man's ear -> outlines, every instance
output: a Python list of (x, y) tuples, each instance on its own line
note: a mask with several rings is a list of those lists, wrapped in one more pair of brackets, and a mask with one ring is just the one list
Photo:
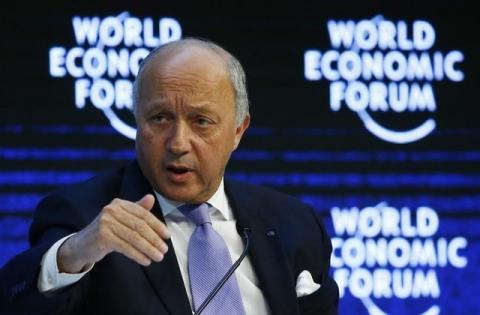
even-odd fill
[(234, 150), (237, 148), (243, 135), (245, 131), (249, 126), (250, 122), (250, 114), (247, 114), (243, 121), (236, 129), (235, 134), (236, 132), (235, 137)]

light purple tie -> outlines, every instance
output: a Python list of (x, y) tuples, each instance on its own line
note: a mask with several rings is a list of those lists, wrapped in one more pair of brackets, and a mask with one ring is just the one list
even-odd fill
[[(188, 265), (191, 290), (194, 310), (197, 310), (232, 265), (231, 257), (224, 239), (213, 229), (208, 211), (210, 207), (209, 203), (203, 203), (199, 205), (185, 204), (178, 208), (184, 215), (194, 222), (197, 226), (189, 241), (188, 252)], [(216, 315), (220, 314), (237, 315), (244, 315), (245, 313), (239, 289), (235, 275), (232, 275), (222, 288), (203, 311), (201, 315)]]

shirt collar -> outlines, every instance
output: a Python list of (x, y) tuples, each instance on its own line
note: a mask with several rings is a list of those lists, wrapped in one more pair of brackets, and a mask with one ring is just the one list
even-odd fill
[[(224, 188), (224, 182), (223, 177), (219, 186), (214, 194), (207, 202), (214, 207), (212, 214), (214, 214), (213, 212), (218, 211), (222, 218), (227, 221), (231, 218), (229, 205), (228, 204), (228, 200)], [(173, 200), (168, 199), (156, 191), (155, 190), (155, 194), (161, 208), (164, 217), (166, 217), (174, 212), (181, 213), (176, 209), (180, 206), (184, 204), (184, 203)]]

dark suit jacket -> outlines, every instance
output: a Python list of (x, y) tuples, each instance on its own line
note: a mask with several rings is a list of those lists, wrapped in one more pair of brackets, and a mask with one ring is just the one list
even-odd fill
[[(0, 314), (145, 314), (159, 315), (168, 314), (192, 314), (172, 244), (168, 243), (170, 249), (162, 262), (143, 267), (119, 253), (110, 253), (77, 283), (50, 296), (42, 295), (37, 288), (37, 280), (42, 256), (58, 239), (83, 228), (95, 218), (101, 209), (115, 197), (135, 201), (153, 190), (142, 174), (136, 162), (114, 172), (105, 173), (85, 182), (67, 188), (45, 198), (39, 205), (35, 214), (30, 233), (31, 248), (14, 258), (1, 271), (0, 278), (2, 289)], [(338, 289), (335, 283), (328, 275), (331, 244), (323, 226), (310, 208), (294, 198), (271, 190), (234, 181), (225, 180), (225, 189), (240, 229), (247, 227), (251, 230), (249, 255), (265, 296), (273, 314), (293, 315), (298, 314), (337, 314)], [(297, 298), (295, 292), (296, 278), (302, 270), (309, 270), (314, 278), (322, 287), (311, 295)], [(152, 210), (156, 216), (164, 220), (157, 202)]]

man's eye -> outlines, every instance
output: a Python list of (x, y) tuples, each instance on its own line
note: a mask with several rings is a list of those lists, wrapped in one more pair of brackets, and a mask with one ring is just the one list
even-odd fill
[(212, 124), (212, 121), (208, 119), (203, 117), (200, 117), (196, 119), (196, 123), (201, 126), (208, 126)]
[(153, 115), (151, 119), (153, 122), (160, 123), (166, 122), (167, 119), (165, 115)]

